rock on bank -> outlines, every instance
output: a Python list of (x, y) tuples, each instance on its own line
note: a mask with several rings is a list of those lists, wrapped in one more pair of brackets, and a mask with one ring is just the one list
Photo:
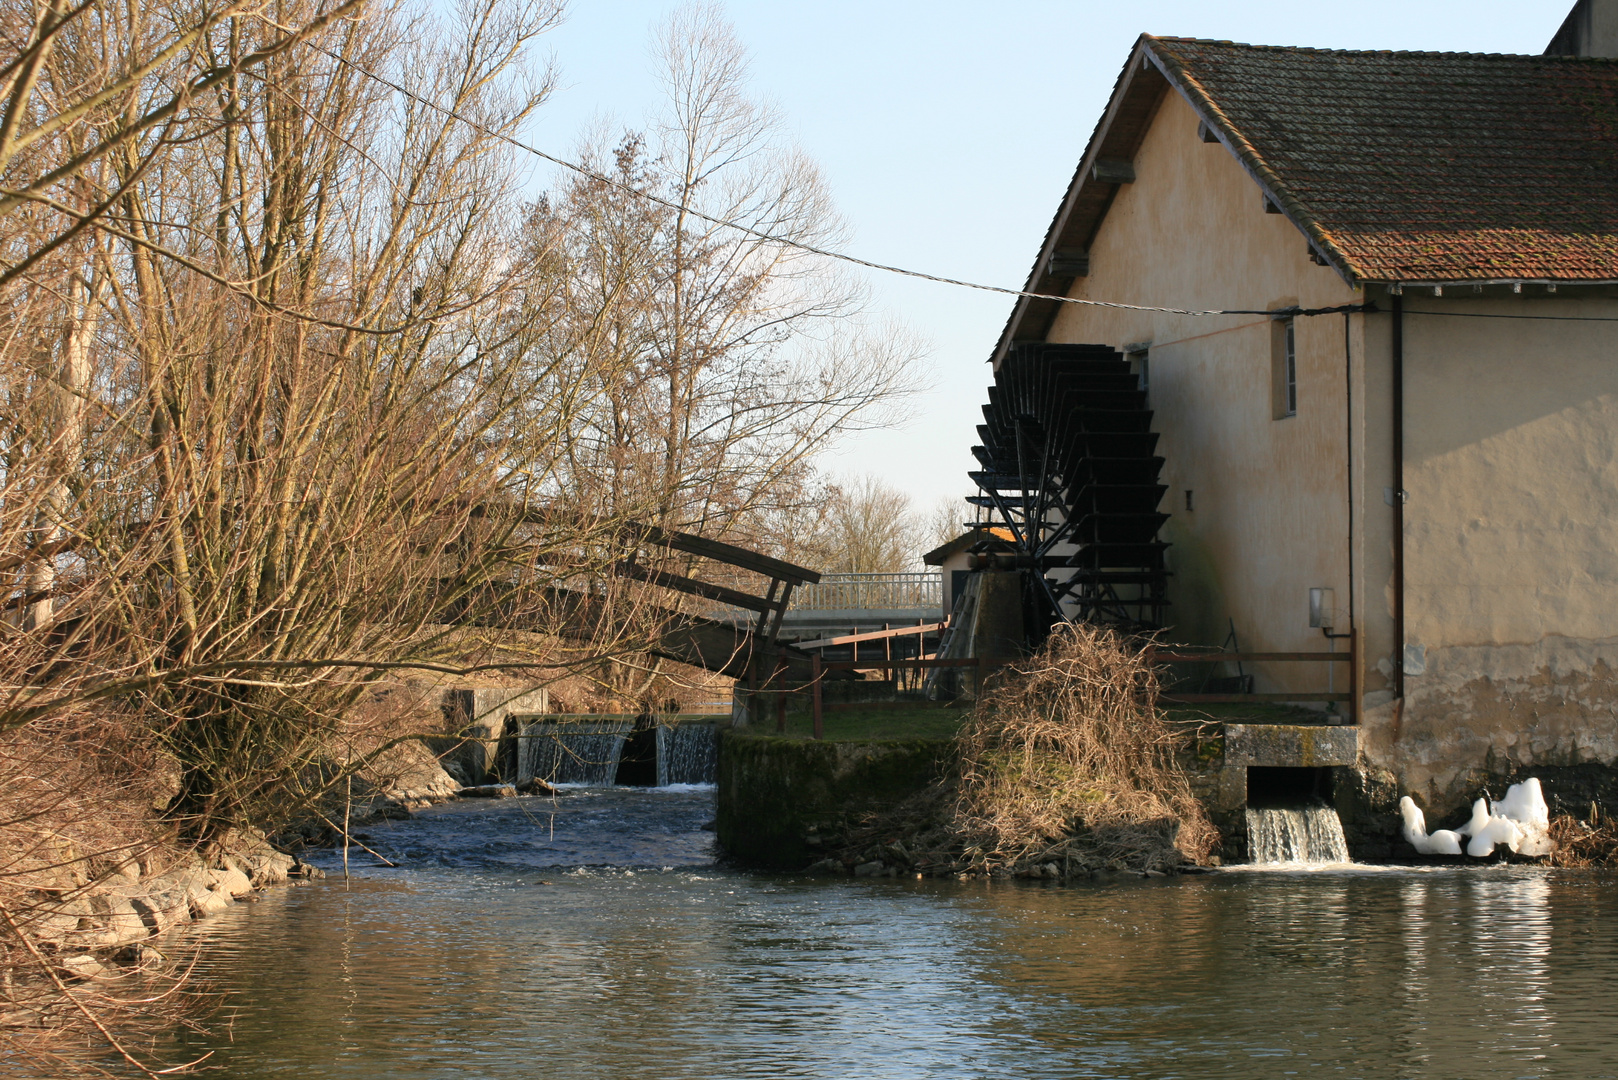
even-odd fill
[(17, 931), (69, 976), (80, 977), (94, 969), (84, 957), (139, 958), (139, 950), (129, 950), (180, 925), (224, 911), (259, 888), (322, 876), (323, 872), (273, 848), (259, 832), (235, 829), (211, 847), (211, 855), (156, 847), (108, 867), (97, 866), (101, 860), (80, 857), (71, 850), (61, 850), (58, 865), (30, 872), (14, 917)]

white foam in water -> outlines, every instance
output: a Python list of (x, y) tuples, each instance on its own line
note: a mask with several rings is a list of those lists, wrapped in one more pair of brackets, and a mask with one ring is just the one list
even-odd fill
[(1335, 810), (1328, 807), (1284, 808), (1250, 808), (1246, 812), (1251, 861), (1261, 865), (1338, 864), (1350, 862), (1341, 823)]
[(1436, 830), (1430, 834), (1426, 832), (1424, 815), (1408, 795), (1401, 799), (1400, 808), (1404, 823), (1404, 834), (1408, 842), (1421, 854), (1461, 854), (1461, 834), (1450, 830)]
[(1457, 830), (1440, 830), (1426, 834), (1424, 815), (1409, 796), (1402, 797), (1400, 804), (1406, 840), (1421, 854), (1460, 854), (1459, 839), (1470, 838), (1464, 853), (1474, 857), (1489, 857), (1497, 846), (1505, 846), (1512, 852), (1535, 856), (1548, 854), (1555, 850), (1555, 843), (1548, 837), (1549, 813), (1540, 782), (1536, 777), (1508, 787), (1506, 795), (1490, 807), (1485, 798), (1475, 800), (1471, 819)]

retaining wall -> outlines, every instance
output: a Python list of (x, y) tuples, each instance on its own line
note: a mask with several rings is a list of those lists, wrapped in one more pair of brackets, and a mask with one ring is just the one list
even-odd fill
[(948, 740), (817, 741), (776, 737), (733, 728), (719, 732), (716, 829), (717, 841), (728, 854), (762, 865), (799, 868), (819, 858), (822, 845), (871, 814), (886, 810), (922, 790), (942, 773), (954, 744)]

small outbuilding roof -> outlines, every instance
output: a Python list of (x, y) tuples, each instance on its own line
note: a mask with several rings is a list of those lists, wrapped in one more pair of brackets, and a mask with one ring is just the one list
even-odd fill
[(952, 556), (966, 550), (976, 544), (991, 540), (1010, 542), (1013, 538), (1011, 531), (1003, 527), (974, 528), (961, 534), (952, 540), (922, 555), (924, 565), (941, 565)]

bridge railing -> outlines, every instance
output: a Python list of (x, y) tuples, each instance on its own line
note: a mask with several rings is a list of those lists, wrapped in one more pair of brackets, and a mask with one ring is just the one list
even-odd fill
[(802, 585), (794, 592), (789, 611), (840, 610), (941, 610), (944, 585), (941, 572), (905, 572), (907, 573), (823, 574), (819, 583)]

